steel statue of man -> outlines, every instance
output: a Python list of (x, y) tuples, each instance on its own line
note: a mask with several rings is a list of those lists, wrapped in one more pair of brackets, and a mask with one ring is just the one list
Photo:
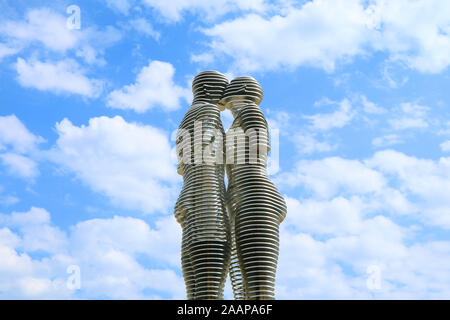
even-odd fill
[(229, 220), (225, 205), (224, 162), (224, 131), (220, 117), (220, 111), (217, 105), (228, 83), (224, 75), (215, 71), (206, 71), (200, 73), (194, 78), (192, 86), (194, 98), (193, 103), (185, 115), (178, 129), (176, 145), (178, 160), (178, 173), (182, 175), (184, 184), (175, 206), (175, 217), (182, 227), (182, 266), (188, 299), (222, 299), (224, 286), (229, 267), (231, 244)]

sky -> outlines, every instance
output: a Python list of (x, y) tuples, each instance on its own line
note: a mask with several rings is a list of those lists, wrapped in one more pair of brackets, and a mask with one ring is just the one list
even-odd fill
[[(265, 93), (260, 107), (271, 125), (274, 166), (269, 175), (288, 203), (287, 217), (280, 226), (280, 252), (276, 283), (277, 299), (450, 299), (450, 67), (450, 1), (438, 0), (314, 0), (310, 1), (220, 0), (92, 0), (88, 1), (0, 0), (0, 299), (185, 299), (185, 291), (180, 259), (181, 229), (174, 218), (173, 208), (183, 183), (176, 170), (175, 131), (192, 101), (190, 82), (199, 71), (217, 70), (232, 78), (249, 74), (259, 81)], [(225, 129), (234, 120), (228, 110), (221, 115)], [(227, 279), (225, 298), (232, 299), (230, 283)]]

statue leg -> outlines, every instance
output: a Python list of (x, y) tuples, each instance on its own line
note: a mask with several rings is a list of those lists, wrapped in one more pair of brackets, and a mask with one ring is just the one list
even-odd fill
[(231, 235), (231, 254), (230, 269), (229, 274), (230, 272), (230, 278), (232, 286), (233, 293), (235, 300), (242, 300), (246, 298), (243, 278), (237, 252), (235, 232), (234, 229), (234, 223), (232, 223), (231, 228), (232, 228)]
[(181, 250), (182, 256), (181, 263), (182, 261), (182, 267), (186, 289), (187, 299), (190, 300), (194, 299), (195, 295), (195, 284), (194, 271), (190, 255), (190, 251), (186, 239), (185, 232), (183, 232), (182, 241), (182, 246)]
[(278, 226), (275, 220), (263, 214), (256, 214), (248, 215), (243, 219), (237, 216), (236, 223), (236, 244), (239, 262), (243, 274), (246, 299), (257, 300), (275, 299), (274, 290), (275, 292), (275, 280), (278, 256), (279, 238)]
[(230, 255), (230, 245), (227, 241), (213, 240), (206, 241), (197, 241), (193, 242), (190, 248), (191, 252), (191, 260), (195, 276), (195, 295), (194, 299), (202, 300), (217, 299), (223, 299), (223, 291), (228, 270)]

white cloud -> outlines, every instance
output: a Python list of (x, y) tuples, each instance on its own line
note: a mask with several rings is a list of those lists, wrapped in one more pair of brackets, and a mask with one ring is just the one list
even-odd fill
[[(302, 217), (304, 207), (291, 207), (289, 213), (303, 218), (298, 220), (286, 220), (286, 225), (281, 228), (281, 247), (277, 280), (277, 288), (278, 298), (287, 299), (373, 299), (421, 299), (446, 298), (450, 293), (448, 286), (448, 259), (446, 258), (450, 251), (450, 243), (446, 241), (411, 242), (409, 230), (401, 227), (388, 218), (381, 216), (366, 218), (355, 208), (351, 209), (347, 208), (342, 212), (338, 212), (342, 207), (330, 207), (326, 216), (321, 215)], [(366, 272), (370, 266), (380, 270), (380, 288), (376, 290), (370, 289), (367, 285), (370, 275)], [(333, 223), (328, 223), (328, 218), (340, 225), (339, 216), (353, 227), (347, 225), (335, 229)], [(331, 233), (324, 237), (317, 236), (324, 231), (338, 231), (335, 234)], [(291, 228), (299, 228), (296, 232)], [(308, 233), (300, 230), (307, 229)]]
[(0, 61), (5, 57), (11, 55), (16, 54), (19, 50), (16, 48), (11, 47), (6, 45), (2, 43), (0, 43)]
[[(381, 216), (364, 219), (357, 208), (352, 208), (348, 202), (346, 206), (329, 207), (324, 216), (319, 214), (316, 221), (313, 215), (305, 220), (287, 222), (286, 226), (282, 227), (281, 236), (282, 249), (280, 256), (277, 285), (280, 298), (294, 299), (325, 299), (347, 298), (354, 299), (371, 299), (375, 293), (377, 298), (388, 297), (390, 293), (387, 289), (390, 281), (396, 281), (386, 276), (394, 264), (404, 260), (408, 250), (403, 243), (406, 232), (390, 220)], [(366, 268), (373, 265), (383, 268), (382, 279), (382, 290), (375, 292), (368, 289), (366, 285), (367, 277)], [(292, 227), (302, 228), (304, 222), (308, 223), (305, 229), (313, 227), (310, 231), (314, 236), (301, 232), (292, 232)], [(426, 270), (422, 276), (409, 279), (405, 284), (412, 284), (421, 278), (428, 278), (432, 277)], [(337, 231), (337, 234), (331, 233), (322, 239), (316, 236), (324, 231)], [(327, 218), (339, 224), (342, 228), (334, 227), (332, 223), (328, 223)], [(397, 287), (394, 292), (400, 295), (404, 293), (402, 289)], [(415, 291), (415, 295), (423, 296), (428, 293)], [(302, 215), (302, 211), (289, 211), (293, 214)], [(415, 270), (415, 266), (408, 266), (408, 270)], [(321, 226), (321, 222), (325, 222), (325, 226)], [(439, 254), (434, 258), (442, 258)], [(339, 218), (344, 218), (343, 223)]]
[[(40, 173), (37, 167), (37, 163), (29, 156), (36, 154), (38, 144), (45, 140), (41, 137), (37, 136), (30, 132), (22, 122), (14, 115), (10, 115), (8, 116), (0, 116), (0, 160), (7, 169), (10, 174), (24, 178), (34, 178)], [(17, 202), (17, 198), (10, 196), (0, 197), (0, 202), (7, 204), (11, 204)]]
[(201, 63), (206, 65), (211, 63), (214, 61), (214, 57), (212, 54), (208, 53), (201, 53), (203, 54), (194, 55), (196, 54), (191, 54), (191, 58), (190, 59), (192, 62)]
[(74, 60), (67, 59), (59, 61), (55, 63), (49, 62), (43, 62), (35, 60), (27, 61), (21, 58), (17, 58), (16, 69), (18, 73), (18, 80), (21, 85), (25, 87), (29, 87), (44, 91), (51, 91), (57, 93), (63, 93), (78, 94), (84, 96), (93, 98), (99, 96), (102, 89), (102, 85), (101, 81), (93, 79), (89, 79), (84, 72)]
[(313, 191), (315, 195), (321, 198), (328, 198), (341, 193), (350, 193), (361, 194), (381, 191), (386, 186), (386, 182), (382, 174), (367, 167), (357, 160), (348, 160), (337, 157), (332, 157), (319, 160), (302, 160), (297, 163), (295, 169), (291, 172), (283, 174), (279, 181), (292, 187), (302, 185), (308, 190)]
[(153, 26), (145, 19), (143, 18), (139, 18), (130, 21), (131, 26), (136, 30), (146, 35), (154, 38), (158, 40), (160, 36), (160, 33), (154, 30)]
[[(383, 78), (387, 83), (390, 88), (397, 88), (402, 86), (408, 82), (409, 78), (409, 77), (404, 75), (404, 69), (402, 65), (397, 63), (393, 60), (388, 60), (387, 62), (386, 60), (382, 73)], [(403, 72), (398, 72), (401, 71)]]
[(13, 205), (21, 201), (16, 197), (11, 195), (0, 195), (0, 205), (7, 206)]
[(414, 128), (426, 128), (429, 126), (427, 120), (427, 112), (429, 111), (429, 107), (423, 106), (417, 104), (407, 103), (402, 103), (400, 106), (400, 110), (399, 115), (395, 118), (389, 120), (390, 125), (396, 130), (402, 130)]
[(169, 1), (147, 0), (143, 0), (144, 4), (155, 9), (166, 19), (170, 21), (178, 21), (182, 18), (182, 14), (186, 12), (200, 12), (209, 19), (234, 11), (264, 11), (267, 5), (265, 4), (264, 0), (224, 0), (206, 1), (198, 0), (175, 0)]
[(336, 149), (338, 145), (332, 145), (325, 141), (318, 141), (313, 135), (309, 134), (299, 134), (294, 137), (293, 142), (295, 145), (297, 150), (302, 154), (308, 154), (332, 151)]
[(401, 143), (404, 141), (398, 135), (394, 134), (389, 134), (387, 135), (381, 136), (373, 139), (372, 142), (372, 144), (376, 147), (385, 147)]
[(3, 245), (8, 247), (15, 248), (19, 245), (20, 241), (20, 238), (9, 229), (7, 228), (1, 228), (0, 231), (0, 245)]
[(277, 177), (277, 182), (283, 186), (295, 187), (300, 186), (306, 191), (312, 193), (313, 197), (319, 199), (331, 199), (336, 196), (357, 197), (362, 200), (361, 208), (366, 214), (380, 212), (391, 215), (400, 215), (409, 214), (411, 218), (425, 225), (446, 229), (450, 229), (450, 216), (447, 211), (450, 206), (450, 199), (447, 194), (447, 190), (450, 190), (450, 158), (442, 158), (437, 161), (426, 159), (420, 159), (392, 150), (378, 151), (371, 157), (363, 161), (344, 159), (337, 157), (326, 158), (318, 160), (300, 160), (293, 171), (284, 173)]
[[(182, 278), (176, 273), (180, 270), (179, 247), (181, 229), (173, 217), (161, 219), (156, 222), (157, 228), (153, 229), (142, 220), (133, 218), (116, 216), (110, 219), (97, 219), (81, 221), (72, 227), (67, 234), (52, 226), (49, 213), (42, 208), (32, 208), (29, 212), (0, 215), (0, 274), (0, 296), (4, 298), (100, 298), (132, 299), (159, 298), (158, 294), (163, 294), (167, 297), (180, 299), (184, 297), (184, 284)], [(66, 283), (70, 274), (66, 273), (67, 267), (77, 265), (81, 272), (81, 287), (79, 291), (68, 290)], [(160, 267), (150, 269), (138, 261), (143, 257), (153, 259)], [(34, 259), (28, 254), (38, 249), (49, 254), (45, 259)], [(49, 241), (49, 234), (55, 234), (56, 230), (61, 238)], [(158, 293), (150, 296), (144, 292), (150, 289)]]
[(34, 161), (27, 157), (18, 154), (12, 153), (4, 153), (0, 154), (0, 158), (5, 166), (6, 166), (11, 174), (14, 175), (25, 178), (32, 178), (36, 177), (39, 173), (38, 168), (37, 170), (37, 165)]
[(179, 266), (179, 252), (181, 240), (181, 228), (173, 216), (159, 219), (156, 223), (156, 229), (151, 229), (144, 220), (128, 217), (113, 216), (115, 217), (108, 219), (93, 219), (77, 223), (71, 230), (71, 242), (77, 244), (73, 249), (77, 255), (88, 257), (103, 251), (113, 250), (134, 254), (144, 253), (161, 262), (172, 266)]
[[(329, 130), (335, 128), (341, 128), (348, 124), (353, 118), (354, 114), (350, 101), (345, 99), (338, 103), (339, 109), (332, 113), (322, 114), (322, 113), (304, 117), (312, 122), (312, 128), (316, 130), (320, 130), (324, 131)], [(330, 102), (325, 103), (328, 104), (335, 104)]]
[(357, 55), (363, 55), (378, 51), (387, 52), (391, 61), (400, 61), (421, 72), (438, 73), (450, 66), (450, 57), (446, 53), (450, 51), (450, 33), (446, 31), (450, 22), (450, 5), (446, 1), (434, 0), (404, 0), (398, 1), (374, 0), (369, 2), (361, 0), (338, 1), (328, 0), (314, 0), (286, 8), (269, 17), (252, 14), (219, 23), (210, 28), (204, 30), (204, 34), (211, 37), (210, 48), (217, 55), (225, 54), (231, 56), (234, 61), (234, 68), (244, 71), (272, 70), (282, 68), (292, 69), (301, 66), (310, 65), (333, 71), (337, 62), (347, 62)]
[(45, 296), (45, 294), (51, 291), (52, 287), (64, 285), (64, 282), (60, 280), (60, 281), (55, 282), (45, 278), (27, 277), (19, 279), (18, 284), (25, 297), (31, 297), (29, 298)]
[(415, 204), (421, 214), (418, 218), (425, 224), (448, 229), (450, 228), (450, 216), (447, 211), (450, 206), (450, 199), (446, 191), (450, 189), (450, 158), (441, 158), (437, 161), (433, 161), (428, 159), (420, 159), (392, 150), (387, 150), (376, 153), (372, 158), (367, 160), (368, 165), (382, 172), (392, 180), (396, 179), (400, 185), (400, 191), (407, 194), (410, 193), (412, 197), (416, 197)]
[[(313, 193), (298, 199), (287, 196), (288, 214), (281, 226), (280, 256), (277, 277), (278, 298), (289, 299), (310, 298), (377, 299), (441, 299), (450, 296), (448, 271), (449, 263), (447, 257), (450, 252), (450, 242), (443, 240), (439, 241), (427, 238), (433, 231), (422, 230), (423, 225), (444, 229), (449, 229), (448, 209), (450, 205), (447, 194), (449, 177), (449, 159), (443, 158), (437, 161), (414, 158), (392, 150), (384, 150), (363, 162), (338, 158), (328, 158), (312, 161), (300, 161), (297, 170), (279, 177), (278, 182), (282, 185), (302, 185)], [(380, 269), (381, 287), (374, 291), (367, 286), (369, 266)], [(407, 213), (409, 218), (405, 221), (396, 217)], [(292, 181), (286, 181), (290, 176)], [(423, 238), (424, 231), (427, 237)]]
[[(26, 254), (22, 253), (23, 254), (18, 254), (13, 248), (6, 246), (2, 244), (0, 247), (0, 256), (2, 259), (2, 264), (0, 264), (0, 271), (4, 276), (30, 272), (32, 268), (32, 262), (30, 257)], [(5, 284), (1, 282), (0, 286), (2, 289), (5, 288)], [(2, 280), (4, 281), (8, 278), (2, 276)]]
[(363, 95), (360, 96), (360, 97), (364, 112), (368, 113), (369, 114), (376, 114), (374, 115), (383, 114), (387, 112), (387, 111), (385, 108), (381, 107), (370, 101)]
[(8, 146), (12, 148), (13, 151), (20, 153), (24, 153), (32, 151), (36, 148), (38, 144), (44, 141), (42, 137), (36, 136), (30, 132), (22, 122), (14, 115), (7, 116), (0, 116), (0, 151), (6, 149)]
[(167, 110), (174, 110), (180, 108), (180, 99), (189, 102), (192, 95), (190, 90), (179, 86), (174, 83), (173, 78), (175, 71), (174, 67), (170, 63), (158, 61), (152, 61), (149, 65), (142, 68), (138, 75), (134, 84), (126, 85), (122, 89), (113, 91), (109, 94), (107, 103), (109, 107), (121, 109), (132, 109), (137, 112), (144, 112), (154, 107), (159, 106)]
[(0, 57), (2, 51), (6, 54), (12, 54), (18, 52), (22, 49), (31, 45), (42, 45), (47, 49), (61, 53), (65, 53), (71, 50), (78, 56), (83, 58), (88, 63), (93, 63), (104, 64), (105, 62), (101, 56), (105, 48), (118, 41), (121, 37), (121, 32), (113, 27), (108, 26), (103, 30), (99, 30), (95, 27), (83, 27), (79, 30), (73, 30), (67, 27), (67, 23), (68, 16), (44, 7), (33, 9), (27, 11), (23, 20), (6, 20), (0, 26), (0, 35), (4, 36), (6, 42), (7, 48), (0, 49)]
[(9, 215), (0, 215), (0, 222), (7, 226), (16, 226), (31, 225), (35, 225), (48, 224), (50, 221), (50, 214), (45, 209), (33, 207), (27, 212), (14, 212)]
[(32, 207), (28, 212), (14, 212), (9, 215), (0, 214), (0, 225), (6, 226), (10, 228), (16, 228), (22, 235), (20, 245), (16, 246), (29, 253), (40, 250), (51, 253), (63, 253), (67, 242), (66, 235), (56, 227), (52, 226), (50, 222), (50, 214), (44, 209)]
[(310, 234), (328, 234), (337, 235), (353, 233), (359, 230), (362, 224), (360, 203), (356, 200), (349, 200), (342, 197), (338, 197), (328, 201), (323, 201), (312, 199), (308, 199), (301, 202), (293, 198), (286, 198), (289, 214), (286, 218), (286, 225), (292, 225), (296, 227), (296, 231), (306, 232)]
[(450, 51), (450, 33), (446, 31), (450, 22), (450, 4), (444, 1), (434, 0), (425, 0), (413, 1), (409, 0), (393, 1), (379, 0), (372, 6), (373, 10), (373, 16), (380, 28), (380, 32), (376, 34), (376, 41), (380, 49), (388, 50), (391, 54), (393, 59), (404, 61), (411, 67), (421, 72), (437, 73), (442, 71), (450, 65), (450, 57), (444, 53)]
[(132, 4), (131, 5), (131, 1), (127, 0), (104, 0), (109, 8), (116, 10), (126, 15), (128, 14)]
[[(71, 235), (72, 253), (79, 260), (82, 270), (87, 270), (87, 294), (92, 296), (101, 293), (112, 298), (142, 298), (144, 293), (140, 292), (149, 287), (157, 291), (169, 293), (176, 298), (184, 298), (184, 284), (180, 277), (171, 269), (167, 268), (167, 265), (180, 269), (179, 250), (179, 244), (181, 240), (181, 229), (173, 217), (157, 220), (157, 229), (152, 229), (143, 220), (127, 217), (116, 216), (110, 219), (95, 219), (80, 222), (73, 226)], [(166, 265), (166, 269), (146, 269), (136, 258), (143, 255), (154, 260), (154, 265)]]
[(117, 116), (113, 118), (103, 117), (89, 119), (89, 125), (75, 126), (66, 118), (55, 126), (59, 136), (55, 147), (50, 154), (51, 159), (75, 174), (82, 181), (95, 191), (104, 194), (119, 206), (136, 209), (149, 213), (157, 211), (164, 212), (172, 205), (180, 178), (176, 172), (176, 167), (171, 156), (171, 149), (167, 134), (152, 126), (126, 122), (123, 118)]
[(440, 144), (441, 150), (444, 152), (449, 152), (450, 150), (450, 140), (446, 141)]
[(50, 49), (58, 51), (64, 51), (74, 47), (78, 41), (78, 33), (66, 27), (66, 23), (67, 17), (56, 13), (49, 9), (45, 8), (29, 10), (25, 17), (25, 21), (5, 21), (0, 28), (0, 32), (13, 39), (23, 42), (40, 42)]
[(89, 64), (97, 64), (101, 66), (107, 64), (103, 57), (106, 48), (107, 48), (118, 42), (122, 37), (122, 32), (116, 28), (111, 26), (107, 26), (104, 30), (100, 30), (94, 27), (83, 28), (80, 37), (79, 44), (73, 48), (76, 56), (82, 58)]
[[(277, 15), (267, 18), (252, 14), (218, 24), (209, 29), (204, 30), (205, 34), (213, 38), (210, 45), (215, 52), (223, 52), (233, 57), (237, 68), (244, 71), (267, 70), (282, 68), (294, 68), (300, 65), (313, 65), (329, 70), (334, 70), (335, 60), (344, 59), (363, 52), (360, 44), (365, 38), (365, 18), (363, 9), (357, 1), (315, 1), (304, 4), (301, 9), (292, 7), (286, 15)], [(347, 19), (337, 18), (343, 16)]]

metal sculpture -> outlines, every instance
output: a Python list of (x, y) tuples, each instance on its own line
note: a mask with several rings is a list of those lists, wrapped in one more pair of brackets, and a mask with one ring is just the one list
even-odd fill
[[(183, 176), (184, 184), (182, 190), (175, 206), (175, 217), (182, 227), (183, 232), (182, 241), (182, 266), (186, 287), (188, 299), (222, 299), (224, 286), (228, 270), (231, 246), (229, 221), (225, 206), (225, 194), (223, 152), (224, 148), (223, 141), (224, 130), (220, 118), (220, 111), (217, 105), (228, 83), (226, 77), (219, 72), (207, 71), (201, 73), (195, 77), (192, 86), (194, 98), (193, 103), (181, 122), (178, 132), (176, 144), (178, 159), (178, 173)], [(204, 150), (209, 150), (209, 158), (204, 158)]]
[(233, 290), (236, 299), (250, 299), (258, 300), (275, 298), (274, 290), (278, 256), (279, 242), (279, 225), (285, 217), (287, 211), (285, 201), (268, 177), (266, 170), (268, 152), (270, 148), (267, 122), (259, 106), (263, 95), (262, 89), (256, 80), (251, 77), (241, 77), (233, 79), (226, 89), (220, 103), (222, 109), (226, 108), (230, 109), (235, 119), (226, 137), (226, 164), (228, 180), (227, 205), (231, 219), (232, 233), (232, 241), (235, 246), (232, 250), (230, 277), (232, 281)]
[[(188, 299), (222, 299), (224, 284), (229, 270), (234, 295), (236, 299), (275, 299), (274, 288), (279, 246), (279, 226), (286, 214), (286, 205), (283, 198), (268, 177), (266, 172), (267, 158), (270, 146), (267, 122), (259, 106), (263, 95), (261, 87), (253, 77), (238, 77), (228, 83), (224, 75), (215, 71), (204, 71), (195, 77), (192, 85), (194, 100), (179, 126), (176, 144), (178, 160), (178, 173), (183, 176), (183, 187), (175, 207), (175, 217), (182, 227), (182, 266)], [(226, 108), (230, 109), (235, 119), (225, 138), (219, 112)], [(225, 160), (228, 180), (228, 189), (226, 190), (224, 180), (224, 162)]]

